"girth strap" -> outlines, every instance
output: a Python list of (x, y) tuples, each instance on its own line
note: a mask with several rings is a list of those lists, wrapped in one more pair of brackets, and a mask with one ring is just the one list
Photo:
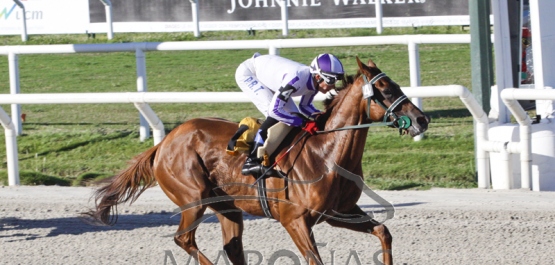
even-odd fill
[(274, 218), (273, 217), (269, 208), (266, 190), (266, 178), (265, 176), (261, 176), (262, 180), (258, 181), (257, 189), (258, 191), (258, 196), (261, 206), (262, 209), (266, 217), (270, 218)]

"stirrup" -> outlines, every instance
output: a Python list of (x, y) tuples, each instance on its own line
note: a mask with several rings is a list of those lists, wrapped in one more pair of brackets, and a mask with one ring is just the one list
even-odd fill
[(263, 173), (262, 169), (263, 167), (261, 164), (261, 160), (257, 158), (247, 158), (247, 159), (244, 164), (241, 171), (242, 175), (252, 175), (257, 176), (262, 174)]
[(252, 159), (248, 159), (243, 166), (241, 173), (246, 176), (248, 175), (252, 175), (257, 179), (258, 179), (264, 176), (269, 176), (273, 175), (277, 172), (274, 168), (266, 167), (261, 164), (259, 159), (256, 160)]

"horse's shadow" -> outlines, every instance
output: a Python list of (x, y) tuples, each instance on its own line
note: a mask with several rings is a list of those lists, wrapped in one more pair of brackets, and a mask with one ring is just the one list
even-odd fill
[[(44, 219), (29, 219), (14, 217), (0, 218), (0, 238), (3, 238), (5, 242), (25, 241), (64, 235), (79, 235), (94, 232), (117, 231), (129, 231), (144, 228), (166, 226), (171, 226), (177, 228), (180, 218), (180, 213), (167, 212), (164, 211), (146, 214), (119, 214), (116, 225), (106, 226), (93, 225), (87, 221), (89, 219), (80, 216)], [(383, 207), (378, 204), (365, 204), (359, 206), (367, 212), (379, 213), (383, 211)], [(219, 222), (214, 213), (208, 211), (201, 223), (211, 224)], [(255, 216), (243, 212), (243, 220), (253, 220), (266, 219), (268, 218)], [(396, 204), (395, 207), (408, 207), (423, 204), (420, 202), (410, 203)], [(46, 232), (32, 232), (37, 229), (50, 230)], [(160, 235), (170, 237), (174, 234), (169, 234), (165, 235)]]
[[(165, 226), (178, 227), (180, 215), (175, 213), (159, 212), (160, 213), (140, 214), (124, 214), (118, 215), (117, 224), (110, 226), (102, 226), (89, 224), (88, 219), (80, 216), (45, 219), (29, 219), (13, 217), (4, 218), (0, 218), (0, 238), (4, 238), (4, 242), (13, 242), (18, 241), (33, 240), (41, 238), (54, 237), (64, 235), (79, 235), (92, 232), (119, 231), (129, 231), (144, 228)], [(214, 215), (206, 219), (201, 223), (218, 223), (218, 220)], [(264, 219), (265, 218), (244, 214), (243, 216), (244, 220)], [(47, 232), (32, 232), (37, 229), (51, 230)], [(168, 234), (160, 236), (173, 236), (173, 234)]]
[[(154, 227), (166, 225), (173, 225), (178, 224), (179, 220), (174, 218), (170, 218), (170, 214), (157, 214), (139, 215), (132, 214), (128, 215), (119, 215), (117, 224), (110, 226), (96, 226), (85, 222), (83, 218), (78, 216), (72, 217), (55, 218), (47, 219), (28, 219), (13, 217), (0, 219), (0, 227), (3, 232), (0, 234), (0, 238), (4, 238), (8, 242), (12, 241), (31, 240), (39, 238), (54, 237), (62, 235), (78, 235), (91, 232), (114, 231), (124, 231), (147, 227)], [(51, 230), (45, 233), (44, 232), (32, 233), (36, 229)]]
[[(412, 202), (410, 203), (404, 203), (394, 204), (392, 205), (396, 208), (401, 208), (413, 206), (416, 206), (421, 204), (425, 204), (427, 202)], [(382, 210), (384, 208), (382, 205), (378, 204), (363, 204), (359, 205), (359, 207), (364, 210), (365, 209), (378, 209)]]

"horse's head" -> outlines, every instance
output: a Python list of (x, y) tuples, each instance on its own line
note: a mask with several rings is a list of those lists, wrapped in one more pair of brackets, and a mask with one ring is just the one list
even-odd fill
[(413, 137), (419, 135), (427, 130), (430, 118), (426, 115), (408, 99), (399, 86), (376, 67), (375, 63), (371, 60), (368, 61), (368, 65), (363, 64), (358, 57), (356, 58), (359, 69), (357, 74), (358, 78), (354, 81), (353, 86), (362, 88), (363, 97), (360, 108), (366, 113), (366, 117), (372, 121), (379, 122), (377, 121), (392, 122), (392, 126), (398, 128), (403, 132), (407, 132)]

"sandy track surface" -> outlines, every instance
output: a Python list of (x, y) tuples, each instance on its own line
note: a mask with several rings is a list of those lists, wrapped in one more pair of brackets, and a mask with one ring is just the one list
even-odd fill
[[(395, 217), (385, 222), (393, 236), (393, 252), (395, 264), (555, 264), (555, 192), (537, 192), (517, 190), (505, 191), (483, 190), (433, 189), (428, 191), (375, 191), (383, 198), (395, 205)], [(179, 221), (179, 215), (173, 217), (174, 206), (158, 187), (150, 188), (131, 206), (119, 206), (119, 222), (113, 227), (95, 227), (82, 222), (78, 215), (94, 205), (89, 199), (94, 189), (82, 187), (21, 186), (0, 188), (0, 264), (165, 264), (172, 264), (172, 256), (177, 264), (187, 264), (189, 256), (174, 244), (172, 237)], [(373, 257), (380, 248), (377, 238), (343, 229), (333, 228), (326, 224), (319, 224), (314, 231), (316, 240), (321, 244), (320, 253), (326, 264), (375, 264)], [(272, 255), (286, 251), (292, 251), (301, 258), (292, 241), (277, 221), (245, 215), (244, 248), (249, 251), (250, 264), (267, 264)], [(197, 242), (200, 249), (214, 262), (218, 259), (221, 242), (221, 230), (216, 218), (211, 218), (200, 225), (197, 231)], [(363, 195), (358, 204), (366, 211), (376, 211), (376, 219), (380, 218), (378, 203)], [(283, 257), (274, 264), (294, 264), (292, 259)], [(220, 256), (218, 264), (226, 264)]]

